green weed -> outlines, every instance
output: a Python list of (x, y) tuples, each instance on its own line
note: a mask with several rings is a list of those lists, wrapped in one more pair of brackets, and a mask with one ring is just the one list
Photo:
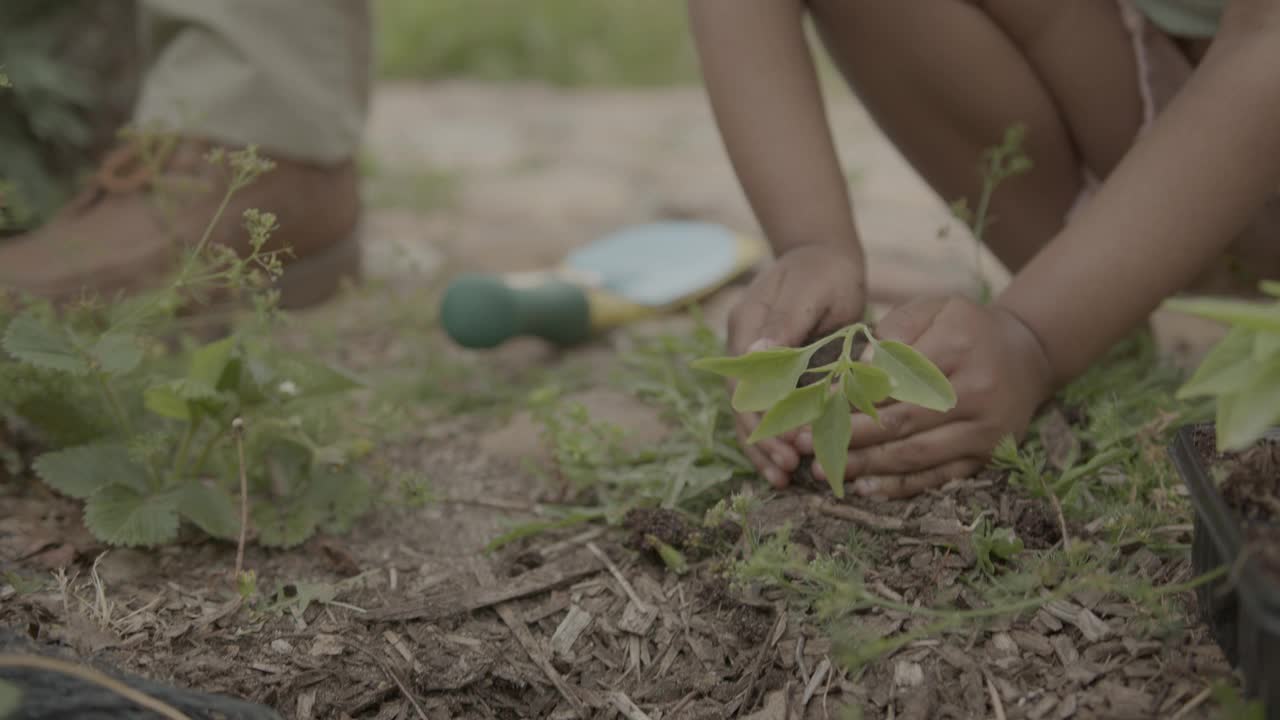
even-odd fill
[[(35, 474), (53, 489), (85, 503), (85, 523), (97, 538), (114, 545), (151, 546), (174, 541), (184, 520), (215, 537), (230, 540), (239, 536), (241, 525), (236, 500), (241, 472), (247, 474), (253, 527), (261, 544), (286, 547), (302, 542), (320, 527), (343, 531), (370, 505), (369, 486), (353, 469), (363, 445), (342, 432), (325, 401), (362, 386), (360, 381), (346, 372), (282, 350), (271, 341), (275, 295), (268, 285), (284, 271), (279, 251), (264, 250), (276, 223), (272, 214), (250, 209), (243, 217), (252, 250), (245, 258), (210, 242), (211, 234), (233, 195), (273, 168), (251, 148), (231, 153), (212, 152), (207, 161), (229, 166), (233, 179), (202, 240), (186, 252), (171, 281), (160, 290), (107, 304), (92, 298), (59, 312), (35, 299), (19, 299), (0, 306), (0, 344), (9, 360), (0, 360), (0, 411), (26, 420), (50, 450), (34, 461)], [(255, 308), (254, 321), (211, 343), (186, 342), (177, 352), (165, 351), (166, 340), (176, 334), (179, 307), (215, 292), (251, 297)]]

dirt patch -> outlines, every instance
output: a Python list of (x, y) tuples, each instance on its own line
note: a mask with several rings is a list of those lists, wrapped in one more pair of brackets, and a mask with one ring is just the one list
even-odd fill
[(1216, 448), (1216, 436), (1211, 428), (1200, 427), (1193, 434), (1193, 443), (1207, 466), (1225, 472), (1219, 488), (1226, 503), (1247, 523), (1261, 522), (1270, 524), (1280, 518), (1280, 442), (1273, 438), (1264, 438), (1245, 450), (1220, 454)]
[(654, 540), (680, 551), (689, 561), (701, 561), (714, 553), (726, 551), (741, 535), (742, 529), (738, 524), (727, 520), (714, 527), (695, 526), (684, 514), (671, 510), (651, 508), (637, 508), (628, 512), (621, 526), (631, 533), (626, 546), (631, 550), (656, 552), (658, 547)]

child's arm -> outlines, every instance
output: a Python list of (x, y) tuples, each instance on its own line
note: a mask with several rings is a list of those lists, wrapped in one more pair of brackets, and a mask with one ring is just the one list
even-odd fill
[(943, 368), (957, 391), (958, 406), (944, 415), (901, 403), (883, 409), (879, 424), (864, 416), (855, 416), (847, 473), (857, 494), (907, 496), (978, 470), (998, 442), (1008, 434), (1023, 435), (1036, 408), (1058, 387), (1080, 374), (1168, 297), (1184, 288), (1226, 249), (1280, 185), (1280, 15), (1280, 0), (1233, 0), (1212, 49), (1175, 101), (1160, 115), (1090, 202), (1015, 278), (993, 306), (978, 306), (961, 299), (916, 302), (893, 311), (877, 326), (881, 334), (913, 344)]
[(689, 0), (689, 16), (709, 98), (727, 153), (764, 232), (778, 255), (805, 244), (836, 244), (847, 250), (860, 252), (845, 180), (838, 161), (804, 27), (804, 0)]
[(1271, 194), (1280, 189), (1280, 0), (1236, 0), (1230, 3), (1212, 48), (1184, 89), (1111, 175), (1093, 201), (1012, 281), (997, 303), (1020, 317), (1040, 338), (1058, 384), (1075, 377), (1138, 324), (1166, 298), (1186, 287), (1209, 263), (1222, 254)]

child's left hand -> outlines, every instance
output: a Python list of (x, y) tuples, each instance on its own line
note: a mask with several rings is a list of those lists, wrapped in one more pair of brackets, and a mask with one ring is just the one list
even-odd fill
[[(1009, 433), (1020, 439), (1041, 404), (1051, 396), (1054, 386), (1052, 368), (1039, 341), (1020, 319), (999, 305), (983, 306), (959, 297), (913, 302), (890, 311), (876, 327), (876, 337), (909, 343), (936, 364), (949, 379), (957, 393), (957, 406), (944, 414), (897, 402), (879, 409), (879, 423), (861, 412), (854, 415), (846, 478), (854, 481), (850, 491), (862, 496), (905, 497), (936, 487), (952, 479), (966, 477), (984, 466), (998, 442)], [(806, 432), (797, 441), (802, 452), (812, 452), (812, 439)], [(820, 467), (814, 464), (813, 473), (824, 480)]]

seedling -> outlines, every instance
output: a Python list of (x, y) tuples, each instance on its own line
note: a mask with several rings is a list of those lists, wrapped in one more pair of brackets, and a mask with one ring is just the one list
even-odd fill
[(1209, 397), (1216, 402), (1216, 432), (1219, 451), (1240, 450), (1254, 443), (1272, 426), (1280, 421), (1280, 282), (1265, 281), (1261, 283), (1261, 291), (1277, 300), (1269, 303), (1243, 300), (1215, 299), (1173, 299), (1165, 303), (1167, 308), (1225, 323), (1231, 328), (1222, 340), (1208, 353), (1192, 376), (1179, 390), (1178, 398)]
[[(738, 412), (764, 412), (761, 421), (747, 441), (753, 444), (804, 426), (811, 426), (816, 458), (826, 475), (836, 497), (844, 497), (844, 477), (849, 443), (852, 437), (852, 412), (859, 411), (879, 420), (877, 406), (890, 399), (944, 413), (956, 404), (955, 390), (941, 371), (926, 357), (903, 342), (876, 339), (866, 324), (858, 323), (835, 332), (807, 346), (773, 348), (733, 357), (715, 357), (696, 360), (692, 366), (736, 381), (731, 403)], [(840, 356), (831, 363), (812, 368), (808, 367), (815, 352), (833, 342), (843, 343)], [(869, 363), (853, 357), (854, 340), (860, 335), (866, 338), (872, 351)], [(801, 377), (808, 374), (822, 375), (816, 382), (797, 388)]]

